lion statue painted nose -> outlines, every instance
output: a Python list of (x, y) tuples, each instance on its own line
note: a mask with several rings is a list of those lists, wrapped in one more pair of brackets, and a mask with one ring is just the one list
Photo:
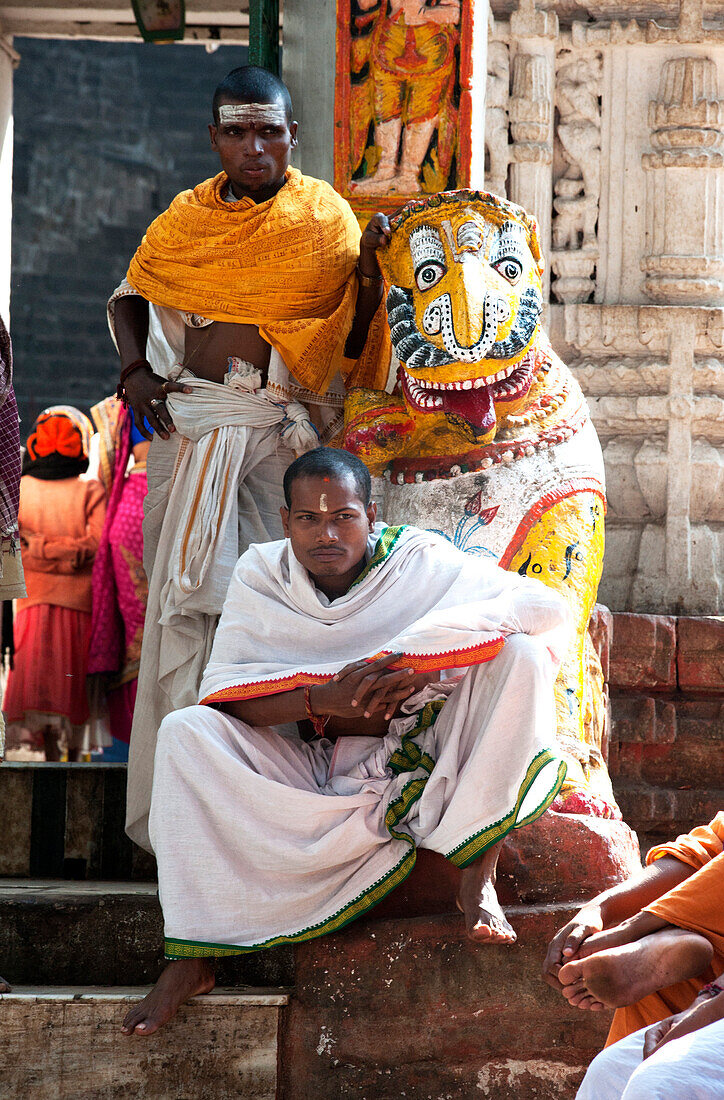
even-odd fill
[(344, 446), (363, 459), (374, 475), (382, 475), (378, 495), (386, 522), (407, 522), (439, 532), (467, 551), (489, 555), (504, 567), (541, 579), (565, 595), (575, 619), (576, 635), (556, 683), (558, 737), (569, 764), (563, 808), (606, 816), (619, 816), (601, 750), (605, 711), (603, 677), (587, 631), (603, 563), (605, 498), (603, 460), (583, 394), (568, 369), (554, 353), (540, 326), (543, 264), (535, 220), (520, 207), (486, 192), (462, 190), (411, 201), (391, 219), (392, 240), (380, 260), (388, 289), (387, 306), (392, 342), (399, 364), (393, 391), (352, 390), (346, 398)]

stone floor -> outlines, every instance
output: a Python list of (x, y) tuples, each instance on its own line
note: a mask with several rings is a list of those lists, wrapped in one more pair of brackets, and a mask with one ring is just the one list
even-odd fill
[(276, 1100), (279, 1017), (290, 997), (280, 990), (217, 990), (182, 1007), (172, 1027), (146, 1039), (123, 1037), (118, 1030), (128, 1006), (140, 1000), (148, 988), (119, 987), (112, 990), (89, 987), (18, 987), (10, 994), (0, 995), (3, 1030), (3, 1068), (0, 1077), (0, 1097), (16, 1100), (139, 1100), (212, 1100), (242, 1096), (246, 1100)]

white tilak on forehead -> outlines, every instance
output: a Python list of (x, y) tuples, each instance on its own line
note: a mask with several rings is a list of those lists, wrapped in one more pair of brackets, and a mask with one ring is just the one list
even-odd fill
[(321, 493), (319, 501), (319, 509), (322, 513), (328, 511), (327, 494)]
[(278, 103), (244, 103), (242, 104), (224, 104), (219, 106), (219, 120), (221, 124), (238, 123), (245, 125), (269, 125), (282, 126), (286, 125), (287, 117), (285, 107)]

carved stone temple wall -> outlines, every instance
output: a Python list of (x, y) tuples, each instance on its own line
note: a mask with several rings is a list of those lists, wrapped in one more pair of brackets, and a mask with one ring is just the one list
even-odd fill
[[(504, 194), (537, 215), (547, 267), (547, 326), (555, 349), (570, 366), (586, 393), (604, 451), (608, 483), (607, 551), (599, 599), (615, 610), (677, 614), (724, 613), (724, 5), (716, 0), (514, 0), (442, 0), (421, 5), (400, 0), (337, 0), (337, 74), (334, 128), (334, 182), (364, 221), (374, 209), (394, 210), (417, 193), (471, 185)], [(388, 71), (391, 57), (401, 58), (409, 81), (395, 84)], [(427, 82), (430, 106), (425, 120), (419, 97)], [(405, 19), (428, 28), (400, 32)]]
[(539, 219), (551, 274), (549, 329), (554, 347), (571, 367), (587, 395), (604, 451), (608, 486), (607, 549), (599, 599), (616, 610), (703, 613), (724, 612), (724, 6), (693, 0), (555, 2), (544, 5), (522, 0), (518, 7), (493, 1), (488, 59), (487, 156), (490, 189), (505, 183), (507, 196), (531, 209)]

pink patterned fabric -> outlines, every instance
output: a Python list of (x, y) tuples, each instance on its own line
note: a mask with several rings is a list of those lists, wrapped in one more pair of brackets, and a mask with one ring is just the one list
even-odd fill
[(147, 489), (145, 467), (126, 472), (131, 449), (131, 418), (123, 411), (116, 438), (111, 487), (105, 526), (93, 570), (93, 622), (89, 660), (89, 674), (103, 673), (112, 675), (108, 700), (112, 736), (124, 741), (129, 740), (147, 597), (147, 580), (142, 566), (143, 546), (142, 528), (143, 502)]

